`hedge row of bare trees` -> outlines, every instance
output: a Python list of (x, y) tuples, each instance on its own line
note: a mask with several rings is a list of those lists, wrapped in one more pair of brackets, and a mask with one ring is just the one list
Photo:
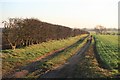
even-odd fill
[(19, 47), (28, 46), (34, 44), (38, 44), (42, 42), (44, 42), (50, 40), (55, 40), (64, 39), (72, 36), (76, 36), (76, 35), (88, 33), (88, 32), (80, 30), (81, 29), (74, 29), (67, 27), (59, 25), (56, 25), (40, 21), (40, 20), (32, 18), (28, 19), (12, 18), (11, 18), (7, 21), (2, 22), (4, 23), (3, 34), (2, 38), (3, 40), (3, 49), (9, 48), (16, 49), (14, 48)]
[(97, 25), (94, 30), (95, 30), (96, 34), (106, 34), (107, 33), (107, 29), (103, 26), (99, 25)]

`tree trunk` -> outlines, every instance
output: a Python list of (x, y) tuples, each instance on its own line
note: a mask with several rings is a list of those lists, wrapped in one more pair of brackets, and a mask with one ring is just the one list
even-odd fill
[(16, 48), (16, 44), (14, 42), (14, 44), (8, 39), (7, 39), (9, 43), (13, 50), (17, 49)]
[(28, 46), (28, 40), (26, 40), (26, 41), (25, 44), (26, 42), (25, 46)]
[(12, 49), (15, 50), (16, 48), (16, 46), (12, 46)]

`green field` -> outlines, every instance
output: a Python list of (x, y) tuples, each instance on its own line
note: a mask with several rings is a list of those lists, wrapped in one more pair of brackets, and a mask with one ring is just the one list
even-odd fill
[(96, 45), (97, 51), (101, 59), (105, 64), (105, 65), (109, 66), (110, 69), (118, 69), (118, 61), (120, 60), (118, 56), (119, 52), (118, 54), (118, 49), (119, 51), (120, 47), (118, 47), (118, 36), (116, 35), (95, 35), (96, 41)]

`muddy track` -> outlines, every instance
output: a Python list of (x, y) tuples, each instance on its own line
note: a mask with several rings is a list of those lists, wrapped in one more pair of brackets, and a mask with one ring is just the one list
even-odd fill
[(90, 45), (90, 42), (87, 42), (77, 53), (73, 56), (64, 64), (58, 68), (54, 70), (50, 71), (45, 74), (44, 74), (38, 78), (71, 78), (72, 77), (72, 73), (75, 69), (78, 62), (79, 63), (80, 62), (80, 58), (81, 54), (85, 53), (88, 49)]
[(7, 75), (4, 77), (3, 75), (3, 78), (23, 78), (30, 73), (34, 72), (35, 70), (39, 69), (39, 65), (38, 67), (39, 64), (44, 62), (56, 56), (62, 52), (65, 52), (63, 51), (69, 48), (73, 47), (83, 42), (85, 38), (87, 38), (89, 35), (85, 37), (84, 37), (73, 44), (61, 50), (59, 50), (50, 55), (46, 56), (45, 58), (39, 59), (33, 62), (32, 62), (25, 66), (23, 66), (18, 69), (13, 73), (11, 75)]

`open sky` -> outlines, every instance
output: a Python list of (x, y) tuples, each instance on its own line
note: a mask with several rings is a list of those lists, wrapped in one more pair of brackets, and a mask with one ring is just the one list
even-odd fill
[(0, 0), (0, 27), (2, 27), (2, 26), (1, 22), (4, 20), (9, 20), (7, 19), (12, 17), (27, 18), (32, 18), (30, 17), (41, 19), (39, 20), (47, 22), (51, 23), (58, 24), (66, 26), (73, 28), (93, 28), (97, 25), (102, 25), (108, 28), (118, 28), (118, 4), (119, 0)]

